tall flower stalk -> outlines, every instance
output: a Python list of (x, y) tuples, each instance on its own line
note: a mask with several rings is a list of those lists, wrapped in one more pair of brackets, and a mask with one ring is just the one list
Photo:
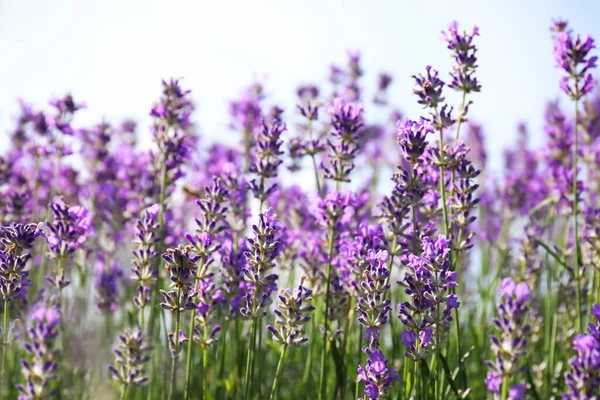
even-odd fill
[(564, 30), (557, 35), (554, 45), (554, 56), (558, 67), (564, 70), (567, 74), (561, 78), (560, 87), (575, 103), (573, 155), (573, 165), (572, 169), (573, 179), (572, 185), (573, 205), (573, 225), (575, 244), (575, 276), (577, 283), (577, 308), (578, 328), (582, 333), (584, 328), (582, 315), (581, 270), (581, 253), (578, 221), (579, 217), (578, 207), (579, 201), (578, 187), (579, 157), (579, 100), (593, 90), (594, 84), (590, 70), (596, 68), (597, 56), (589, 56), (590, 51), (595, 48), (594, 39), (588, 36), (581, 40), (579, 34), (575, 39), (570, 31)]

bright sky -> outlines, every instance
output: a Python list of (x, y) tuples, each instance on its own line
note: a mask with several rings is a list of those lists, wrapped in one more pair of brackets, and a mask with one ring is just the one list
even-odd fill
[[(518, 121), (527, 120), (537, 143), (540, 139), (544, 101), (557, 95), (559, 71), (554, 68), (549, 28), (552, 18), (565, 17), (576, 32), (588, 33), (600, 40), (600, 1), (505, 0), (501, 1), (340, 1), (307, 0), (299, 1), (197, 1), (105, 0), (100, 1), (66, 0), (0, 0), (0, 133), (8, 132), (18, 108), (15, 98), (20, 97), (40, 107), (52, 96), (59, 96), (69, 91), (89, 105), (77, 121), (94, 124), (103, 117), (115, 122), (129, 116), (140, 121), (142, 129), (149, 126), (148, 109), (160, 93), (160, 78), (183, 77), (183, 87), (191, 89), (198, 108), (195, 118), (204, 137), (213, 139), (228, 134), (227, 100), (232, 99), (256, 77), (266, 77), (266, 92), (288, 109), (292, 109), (296, 84), (326, 79), (330, 63), (345, 63), (345, 49), (361, 49), (367, 82), (371, 84), (380, 70), (391, 72), (395, 79), (391, 89), (391, 98), (409, 117), (418, 118), (421, 110), (411, 92), (413, 82), (410, 75), (421, 72), (428, 63), (442, 71), (445, 78), (451, 65), (447, 50), (440, 40), (440, 33), (454, 18), (466, 29), (477, 23), (481, 36), (476, 39), (479, 49), (479, 78), (484, 90), (474, 98), (471, 118), (485, 124), (489, 149), (497, 149), (511, 142)], [(496, 151), (492, 161), (498, 163), (500, 155)]]

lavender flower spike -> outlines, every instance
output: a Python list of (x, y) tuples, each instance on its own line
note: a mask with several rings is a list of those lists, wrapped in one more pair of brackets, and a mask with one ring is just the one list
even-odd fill
[(301, 327), (311, 319), (310, 313), (316, 308), (311, 305), (312, 299), (312, 291), (302, 286), (306, 276), (302, 276), (300, 285), (292, 291), (288, 289), (281, 290), (279, 297), (279, 303), (277, 309), (275, 309), (277, 329), (271, 325), (266, 326), (273, 335), (275, 341), (279, 342), (285, 345), (299, 346), (307, 342), (308, 338), (303, 336), (305, 332)]
[(375, 348), (379, 347), (379, 334), (380, 330), (387, 322), (389, 313), (391, 309), (391, 302), (386, 295), (390, 288), (389, 279), (390, 273), (385, 264), (389, 261), (388, 252), (384, 250), (377, 252), (373, 250), (369, 250), (367, 257), (369, 264), (362, 273), (361, 290), (363, 294), (358, 300), (356, 308), (360, 314), (358, 320), (366, 329), (366, 335), (370, 340), (370, 347)]
[(130, 386), (136, 387), (145, 384), (148, 380), (145, 374), (144, 364), (148, 362), (151, 358), (149, 354), (154, 348), (144, 344), (141, 331), (137, 330), (126, 330), (119, 336), (120, 342), (119, 347), (114, 350), (116, 356), (115, 361), (116, 366), (112, 365), (108, 366), (109, 371), (115, 380), (119, 381), (126, 388)]
[(54, 386), (54, 382), (57, 378), (56, 373), (58, 366), (56, 361), (57, 357), (57, 350), (54, 349), (56, 339), (59, 333), (58, 328), (61, 316), (60, 310), (56, 305), (48, 308), (42, 304), (37, 304), (30, 313), (31, 325), (26, 331), (29, 341), (24, 343), (24, 348), (30, 356), (28, 359), (21, 359), (22, 371), (26, 381), (25, 385), (17, 385), (17, 389), (23, 394), (18, 399), (44, 399), (54, 396), (57, 392)]
[(593, 38), (588, 35), (583, 39), (578, 35), (574, 38), (570, 31), (565, 30), (556, 35), (554, 46), (554, 57), (558, 67), (564, 70), (568, 75), (561, 77), (560, 86), (561, 90), (568, 94), (573, 100), (577, 100), (593, 90), (594, 84), (592, 75), (589, 71), (597, 67), (597, 56), (590, 56), (589, 54), (592, 49), (596, 47)]
[(594, 304), (590, 315), (596, 319), (596, 323), (589, 323), (588, 330), (588, 334), (582, 335), (577, 335), (574, 341), (573, 346), (577, 353), (569, 362), (572, 371), (568, 371), (565, 375), (566, 382), (568, 386), (568, 392), (564, 393), (562, 399), (564, 400), (577, 399), (588, 400), (597, 399), (599, 394), (598, 389), (600, 386), (600, 305)]
[[(393, 381), (398, 379), (395, 366), (389, 369), (388, 362), (385, 358), (382, 351), (378, 349), (374, 350), (366, 349), (365, 350), (369, 357), (367, 364), (364, 368), (359, 365), (358, 370), (358, 375), (355, 382), (364, 381), (365, 383), (365, 388), (364, 393), (367, 399), (374, 400), (382, 398), (387, 394)], [(361, 397), (359, 400), (363, 400)]]
[(524, 366), (520, 367), (519, 362), (526, 352), (527, 338), (531, 328), (525, 321), (528, 310), (527, 302), (530, 298), (530, 290), (528, 284), (524, 282), (516, 284), (512, 278), (507, 278), (502, 281), (499, 292), (502, 300), (497, 305), (498, 318), (493, 320), (494, 325), (500, 332), (500, 336), (490, 335), (492, 352), (495, 358), (491, 361), (486, 361), (489, 371), (485, 382), (488, 389), (498, 395), (502, 385), (510, 384), (509, 380), (524, 370)]

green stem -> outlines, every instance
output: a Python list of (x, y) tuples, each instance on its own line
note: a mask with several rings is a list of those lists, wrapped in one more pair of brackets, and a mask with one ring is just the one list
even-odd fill
[[(325, 197), (324, 196), (320, 182), (317, 165), (315, 157), (315, 154), (311, 154), (311, 156), (313, 167), (315, 178), (315, 180), (318, 192), (321, 198)], [(312, 121), (310, 118), (308, 121), (308, 127), (307, 127), (309, 139), (312, 140), (313, 135), (312, 134)]]
[[(178, 294), (177, 292), (178, 300), (178, 306), (176, 318), (175, 333), (175, 350), (177, 351), (179, 347), (179, 333), (181, 321), (181, 288), (178, 288)], [(173, 398), (176, 387), (176, 372), (177, 366), (178, 354), (174, 354), (172, 361), (171, 374), (169, 396), (169, 400), (172, 400)], [(191, 341), (194, 338), (190, 338)]]
[(508, 378), (506, 377), (503, 378), (502, 389), (501, 400), (506, 400), (508, 395)]
[[(357, 352), (357, 362), (359, 365), (361, 364), (362, 352), (363, 330), (363, 326), (361, 325), (360, 327), (359, 334)], [(359, 381), (355, 383), (355, 398), (358, 398), (360, 394), (360, 381)]]
[(325, 313), (323, 335), (323, 346), (321, 358), (321, 367), (320, 382), (319, 399), (324, 400), (326, 397), (326, 391), (327, 349), (328, 320), (329, 316), (329, 307), (328, 307), (330, 292), (330, 286), (332, 271), (332, 261), (334, 242), (334, 238), (335, 222), (332, 222), (329, 232), (328, 258), (325, 299)]
[(574, 132), (573, 165), (573, 182), (572, 186), (574, 207), (573, 208), (574, 231), (575, 247), (575, 267), (576, 285), (577, 307), (577, 318), (578, 328), (581, 334), (584, 331), (582, 313), (581, 285), (580, 256), (580, 250), (578, 226), (578, 195), (577, 191), (578, 169), (578, 99), (579, 95), (577, 78), (575, 84), (576, 91), (575, 96), (575, 109)]
[(7, 345), (8, 347), (8, 335), (9, 317), (8, 302), (5, 298), (4, 303), (3, 329), (2, 353), (2, 364), (1, 377), (0, 382), (1, 380), (0, 388), (4, 388), (4, 380), (6, 372), (5, 368)]
[(282, 347), (282, 349), (281, 353), (277, 367), (275, 376), (271, 392), (269, 399), (271, 400), (275, 400), (277, 396), (277, 388), (282, 368), (286, 354), (287, 348), (288, 347), (285, 343)]
[(120, 396), (120, 400), (124, 400), (126, 397), (126, 396), (128, 389), (128, 385), (122, 385), (121, 387)]
[[(439, 130), (440, 139), (439, 143), (440, 159), (440, 178), (440, 192), (442, 203), (443, 214), (444, 230), (445, 235), (448, 237), (449, 233), (449, 229), (448, 212), (446, 202), (445, 172), (445, 158), (444, 147), (443, 130), (441, 127)], [(439, 114), (437, 107), (435, 109), (436, 116), (437, 122), (441, 125)]]
[[(188, 336), (189, 340), (188, 345), (188, 349), (186, 357), (186, 382), (184, 395), (184, 399), (188, 400), (189, 393), (189, 389), (191, 377), (191, 371), (193, 355), (193, 342), (195, 324), (196, 308), (194, 308), (191, 313), (191, 318), (189, 331)], [(195, 284), (195, 292), (193, 293), (198, 293), (199, 287), (199, 283), (203, 276), (204, 275), (205, 257), (201, 257), (198, 267), (196, 271)], [(201, 380), (204, 381), (204, 373), (201, 377)]]
[[(221, 342), (220, 364), (219, 371), (219, 378), (218, 382), (222, 382), (224, 378), (223, 376), (225, 368), (225, 357), (227, 349), (227, 335), (230, 322), (230, 319), (226, 319), (225, 324), (223, 330)], [(219, 385), (217, 393), (217, 399), (223, 398), (221, 391), (221, 385)]]
[(247, 357), (245, 376), (245, 390), (244, 399), (247, 400), (250, 398), (251, 374), (251, 370), (254, 358), (254, 354), (256, 341), (256, 313), (257, 291), (255, 287), (253, 297), (253, 301), (252, 306), (253, 310), (251, 322), (249, 343), (249, 347)]
[(460, 108), (461, 118), (459, 118), (459, 120), (457, 124), (456, 136), (455, 141), (455, 145), (458, 141), (461, 127), (462, 126), (463, 118), (462, 114), (464, 110), (466, 99), (466, 93), (467, 92), (463, 91), (462, 99)]
[(203, 335), (204, 344), (203, 349), (203, 365), (202, 388), (202, 399), (206, 399), (210, 396), (207, 396), (208, 392), (206, 375), (208, 370), (208, 348), (206, 345), (208, 338), (208, 328), (207, 324), (204, 324)]

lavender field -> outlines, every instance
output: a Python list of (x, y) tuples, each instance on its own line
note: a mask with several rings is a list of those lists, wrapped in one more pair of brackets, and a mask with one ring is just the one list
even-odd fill
[[(150, 132), (132, 120), (113, 120), (109, 115), (92, 125), (79, 122), (87, 108), (102, 107), (70, 94), (51, 98), (46, 105), (34, 105), (22, 99), (0, 160), (0, 225), (1, 399), (241, 399), (245, 400), (278, 399), (389, 399), (600, 400), (600, 88), (596, 88), (597, 49), (593, 38), (561, 18), (549, 22), (547, 49), (562, 77), (554, 83), (560, 96), (538, 106), (544, 117), (543, 131), (532, 133), (525, 123), (517, 126), (517, 141), (503, 149), (486, 147), (485, 127), (471, 117), (487, 104), (477, 101), (487, 84), (478, 76), (479, 27), (449, 23), (436, 50), (452, 58), (451, 70), (425, 65), (411, 77), (379, 73), (374, 91), (365, 82), (365, 70), (378, 68), (364, 63), (358, 50), (347, 51), (345, 64), (333, 65), (323, 59), (324, 84), (298, 83), (294, 107), (282, 108), (268, 83), (257, 78), (229, 104), (229, 126), (220, 133), (221, 142), (203, 137), (196, 123), (194, 95), (183, 77), (156, 79), (156, 101), (147, 108), (152, 122)], [(390, 91), (396, 81), (410, 81), (414, 89), (401, 97), (420, 106), (420, 114), (406, 114), (390, 102)], [(501, 153), (502, 170), (491, 168), (487, 152)], [(531, 145), (531, 135), (542, 136), (541, 145)]]

